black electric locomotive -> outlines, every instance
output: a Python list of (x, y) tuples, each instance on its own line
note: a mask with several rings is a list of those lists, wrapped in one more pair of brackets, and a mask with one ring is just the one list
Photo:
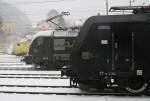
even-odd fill
[(40, 32), (40, 34), (35, 35), (35, 37), (32, 42), (29, 49), (28, 54), (29, 55), (24, 56), (23, 61), (24, 61), (28, 64), (34, 64), (35, 66), (35, 68), (54, 70), (56, 70), (68, 64), (70, 57), (70, 53), (75, 42), (76, 41), (77, 31), (72, 31), (56, 30), (52, 30), (50, 31), (44, 31)]
[[(99, 89), (110, 88), (122, 88), (126, 90), (131, 93), (140, 93), (144, 92), (147, 88), (149, 84), (150, 76), (150, 15), (149, 11), (144, 11), (148, 9), (142, 7), (126, 8), (122, 10), (133, 10), (137, 14), (117, 15), (95, 16), (89, 18), (84, 24), (81, 28), (72, 52), (70, 62), (70, 69), (68, 69), (66, 73), (70, 77), (73, 84), (79, 84), (80, 87), (90, 87)], [(122, 8), (114, 8), (119, 10)]]

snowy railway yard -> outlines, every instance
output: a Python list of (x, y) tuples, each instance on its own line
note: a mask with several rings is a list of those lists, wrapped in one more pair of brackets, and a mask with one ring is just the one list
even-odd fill
[(127, 93), (121, 93), (123, 92), (115, 93), (111, 93), (113, 92), (109, 90), (103, 91), (101, 94), (99, 91), (93, 90), (86, 92), (88, 91), (82, 91), (78, 88), (71, 88), (70, 86), (70, 82), (69, 78), (65, 77), (61, 77), (61, 72), (59, 71), (44, 71), (34, 70), (34, 66), (30, 65), (27, 65), (21, 62), (20, 61), (21, 57), (14, 56), (10, 55), (0, 55), (0, 100), (3, 101), (20, 101), (18, 100), (25, 101), (48, 101), (52, 100), (57, 101), (103, 101), (121, 101), (119, 100), (126, 101), (124, 100), (133, 101), (148, 101), (150, 100), (150, 96), (148, 95), (143, 95), (133, 96)]

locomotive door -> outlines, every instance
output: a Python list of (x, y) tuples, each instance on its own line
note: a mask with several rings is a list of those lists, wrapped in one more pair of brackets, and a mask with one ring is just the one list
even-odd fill
[(102, 25), (99, 25), (95, 28), (97, 28), (95, 31), (95, 29), (91, 32), (95, 33), (91, 35), (95, 35), (90, 37), (89, 45), (92, 42), (91, 46), (90, 46), (93, 52), (91, 56), (94, 59), (92, 60), (96, 63), (91, 63), (96, 65), (94, 66), (92, 66), (97, 68), (101, 71), (107, 72), (113, 70), (111, 69), (112, 61), (112, 38), (111, 27), (110, 25), (106, 25), (100, 24)]
[(134, 34), (131, 32), (126, 31), (124, 30), (125, 31), (115, 33), (114, 36), (114, 59), (115, 67), (117, 72), (128, 72), (134, 69), (134, 63), (133, 65), (134, 61)]

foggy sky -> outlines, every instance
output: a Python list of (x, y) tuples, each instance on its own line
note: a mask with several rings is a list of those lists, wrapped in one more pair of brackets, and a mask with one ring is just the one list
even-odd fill
[[(28, 15), (26, 16), (33, 22), (31, 23), (36, 23), (46, 18), (46, 15), (50, 9), (55, 9), (59, 11), (59, 12), (66, 11), (70, 11), (71, 14), (67, 19), (75, 20), (80, 19), (85, 19), (89, 17), (90, 16), (96, 15), (98, 13), (103, 14), (101, 15), (106, 14), (106, 0), (69, 0), (71, 1), (67, 0), (48, 0), (2, 0), (8, 3), (13, 4), (23, 12)], [(129, 0), (108, 0), (109, 2), (109, 7), (112, 6), (128, 6), (129, 4)], [(149, 0), (130, 0), (132, 1), (136, 1), (132, 4), (135, 5), (147, 5), (149, 4)], [(34, 2), (42, 2), (40, 3), (24, 4), (14, 4), (17, 3), (22, 3), (24, 2), (29, 2), (27, 3)], [(45, 2), (46, 1), (59, 1), (57, 2)], [(46, 3), (42, 3), (43, 1)], [(145, 3), (145, 4), (142, 3), (146, 2)]]

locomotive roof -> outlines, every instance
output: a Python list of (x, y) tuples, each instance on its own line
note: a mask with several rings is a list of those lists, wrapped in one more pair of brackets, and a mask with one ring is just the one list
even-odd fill
[(150, 20), (150, 13), (145, 14), (147, 13), (143, 14), (134, 14), (120, 15), (110, 15), (106, 16), (108, 15), (104, 16), (95, 16), (91, 17), (86, 21), (84, 25), (88, 23), (88, 24), (97, 23), (115, 23), (119, 22), (117, 23), (121, 22), (119, 23), (124, 22), (149, 22)]
[(142, 13), (150, 13), (150, 6), (118, 6), (114, 7), (111, 7), (109, 11), (112, 12), (116, 12), (120, 11), (125, 12), (126, 10), (130, 11), (129, 10), (133, 11), (131, 12), (135, 14)]
[(75, 37), (79, 34), (78, 33), (77, 31), (70, 31), (56, 30), (47, 30), (45, 31), (41, 31), (37, 33), (33, 36), (33, 40), (38, 37), (52, 37), (50, 36), (55, 37)]
[(79, 34), (78, 33), (77, 31), (68, 31), (56, 30), (58, 31), (54, 31), (52, 35), (52, 36), (57, 37), (75, 37)]
[(33, 39), (40, 36), (50, 36), (53, 32), (55, 30), (47, 30), (45, 31), (41, 31), (37, 33), (33, 36)]

